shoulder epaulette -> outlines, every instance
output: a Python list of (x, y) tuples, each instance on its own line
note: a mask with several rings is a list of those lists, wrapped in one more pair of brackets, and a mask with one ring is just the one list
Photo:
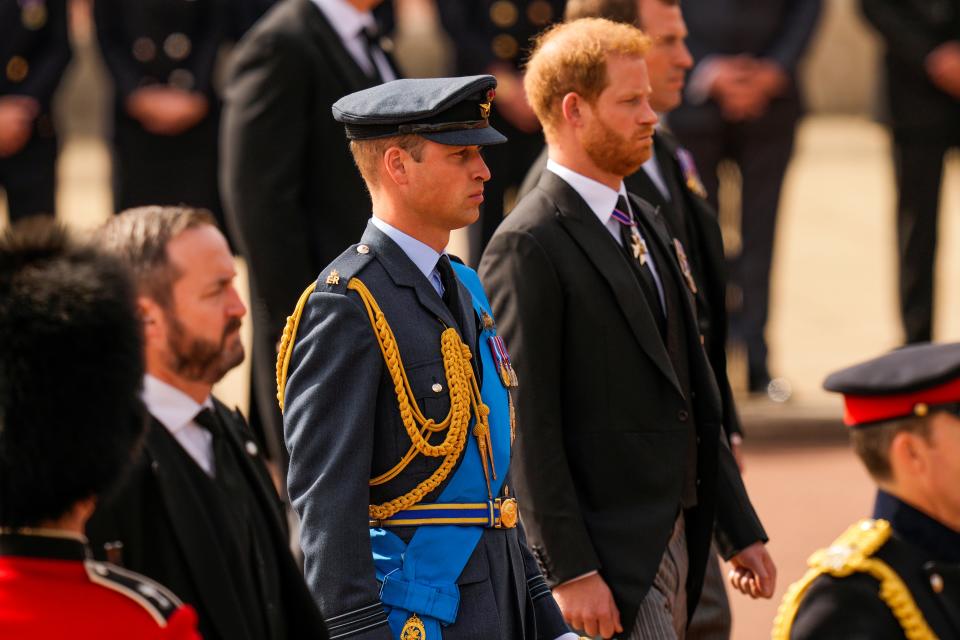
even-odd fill
[(367, 265), (373, 257), (373, 250), (366, 244), (358, 244), (351, 247), (338, 257), (321, 273), (316, 281), (308, 285), (301, 295), (292, 313), (287, 319), (280, 341), (276, 366), (277, 398), (282, 413), (284, 407), (285, 385), (291, 356), (300, 320), (307, 302), (311, 294), (318, 292), (345, 294), (350, 279)]
[(850, 527), (827, 548), (816, 551), (808, 560), (809, 569), (805, 575), (788, 589), (781, 604), (774, 622), (772, 640), (789, 640), (791, 629), (804, 596), (814, 581), (823, 574), (843, 579), (855, 573), (869, 574), (880, 583), (879, 596), (887, 605), (900, 624), (908, 640), (936, 640), (903, 580), (886, 562), (873, 556), (887, 543), (892, 534), (891, 524), (885, 520), (864, 519)]
[(162, 585), (144, 576), (109, 563), (87, 560), (84, 564), (87, 575), (91, 582), (120, 594), (135, 602), (147, 611), (160, 627), (166, 627), (168, 621), (184, 603), (171, 591)]

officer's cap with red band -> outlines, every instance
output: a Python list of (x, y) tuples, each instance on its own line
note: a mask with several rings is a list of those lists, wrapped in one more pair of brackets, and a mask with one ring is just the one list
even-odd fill
[(845, 407), (844, 422), (849, 427), (861, 427), (912, 416), (923, 416), (933, 411), (946, 409), (956, 412), (960, 397), (960, 343), (942, 344), (926, 343), (906, 347), (832, 374), (824, 382), (824, 389), (843, 394)]

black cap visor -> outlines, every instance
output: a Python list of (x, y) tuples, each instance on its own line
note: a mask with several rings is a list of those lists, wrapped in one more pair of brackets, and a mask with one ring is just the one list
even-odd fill
[(420, 132), (419, 135), (426, 139), (440, 144), (452, 146), (486, 146), (504, 143), (508, 139), (491, 125), (479, 128), (450, 130), (446, 131)]

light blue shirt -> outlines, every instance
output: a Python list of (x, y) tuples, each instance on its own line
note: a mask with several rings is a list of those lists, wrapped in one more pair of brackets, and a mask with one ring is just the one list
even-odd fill
[(428, 280), (441, 298), (443, 297), (444, 289), (437, 267), (441, 254), (428, 245), (401, 231), (373, 215), (369, 221), (377, 228), (393, 240)]

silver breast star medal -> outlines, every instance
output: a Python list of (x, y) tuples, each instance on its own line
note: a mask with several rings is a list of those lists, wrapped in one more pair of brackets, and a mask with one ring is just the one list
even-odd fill
[(649, 258), (649, 251), (645, 241), (640, 235), (636, 227), (635, 226), (630, 228), (631, 242), (631, 246), (634, 257), (638, 260), (641, 266), (645, 266)]

